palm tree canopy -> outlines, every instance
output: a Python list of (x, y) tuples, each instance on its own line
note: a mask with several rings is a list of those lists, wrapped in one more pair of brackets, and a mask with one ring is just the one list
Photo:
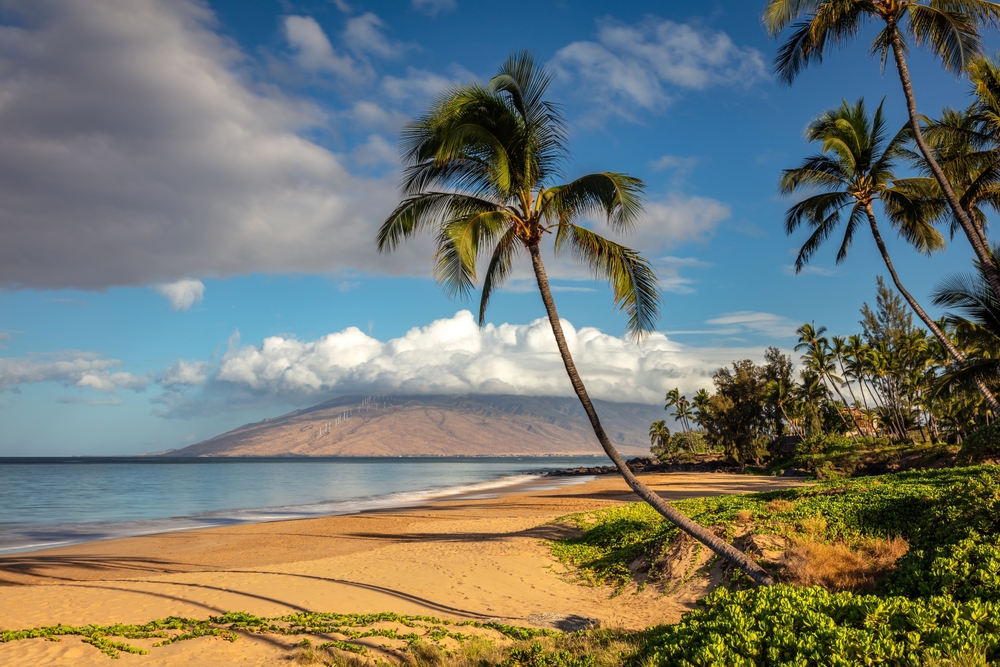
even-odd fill
[(911, 132), (905, 126), (889, 138), (881, 102), (872, 117), (868, 115), (863, 98), (852, 105), (844, 101), (840, 107), (826, 112), (808, 126), (806, 136), (812, 142), (821, 142), (822, 152), (806, 159), (800, 167), (783, 171), (779, 184), (780, 191), (788, 196), (803, 188), (819, 192), (791, 206), (785, 217), (786, 233), (790, 234), (804, 224), (814, 229), (800, 250), (795, 263), (796, 271), (800, 271), (818, 249), (835, 231), (845, 213), (847, 221), (836, 259), (838, 264), (844, 261), (859, 226), (865, 223), (868, 208), (875, 199), (881, 201), (886, 214), (897, 233), (922, 253), (928, 254), (944, 246), (944, 239), (931, 223), (936, 217), (937, 206), (925, 197), (914, 193), (913, 187), (906, 179), (896, 180), (893, 170), (899, 160), (909, 155), (905, 145)]
[[(943, 280), (935, 289), (932, 295), (934, 305), (949, 309), (944, 318), (945, 325), (959, 338), (963, 345), (974, 352), (965, 363), (949, 370), (942, 378), (942, 388), (953, 382), (964, 382), (979, 375), (995, 385), (997, 375), (1000, 371), (1000, 302), (989, 285), (982, 267), (977, 260), (974, 264), (975, 273), (951, 275)], [(995, 265), (1000, 269), (1000, 245), (994, 245), (993, 256)]]
[(808, 64), (821, 62), (829, 49), (840, 46), (857, 36), (870, 23), (885, 25), (871, 44), (871, 55), (878, 56), (883, 67), (891, 47), (892, 32), (897, 29), (905, 50), (909, 42), (928, 47), (950, 72), (958, 74), (982, 51), (979, 28), (984, 24), (997, 24), (1000, 19), (1000, 4), (983, 0), (767, 0), (762, 18), (765, 29), (775, 38), (789, 27), (790, 33), (780, 48), (774, 62), (774, 68), (779, 80), (789, 85)]
[(435, 276), (452, 296), (466, 297), (479, 281), (479, 264), (485, 264), (478, 320), (482, 326), (490, 297), (511, 275), (513, 261), (521, 251), (538, 245), (545, 234), (553, 233), (556, 252), (568, 251), (611, 285), (616, 305), (628, 315), (627, 331), (637, 338), (653, 329), (659, 314), (660, 296), (654, 269), (638, 252), (601, 236), (582, 224), (591, 215), (601, 215), (616, 233), (631, 232), (641, 219), (643, 181), (617, 172), (593, 173), (564, 184), (554, 183), (567, 156), (565, 125), (559, 107), (543, 99), (550, 77), (526, 51), (510, 55), (487, 85), (467, 84), (450, 89), (440, 97), (427, 114), (404, 127), (401, 140), (405, 168), (402, 180), (404, 199), (381, 226), (376, 241), (381, 252), (390, 252), (406, 239), (428, 229), (436, 234)]

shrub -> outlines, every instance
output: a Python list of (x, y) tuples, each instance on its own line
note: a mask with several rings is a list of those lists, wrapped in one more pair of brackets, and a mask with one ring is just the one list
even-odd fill
[(978, 463), (1000, 461), (1000, 423), (996, 422), (979, 428), (964, 440), (956, 461), (961, 464)]
[(704, 433), (693, 431), (688, 433), (681, 432), (674, 435), (672, 439), (671, 444), (675, 451), (681, 452), (702, 453), (707, 452), (709, 448)]
[(703, 608), (686, 614), (679, 624), (651, 630), (645, 656), (648, 664), (660, 665), (753, 667), (769, 665), (794, 665), (803, 667), (867, 665), (919, 665), (933, 660), (950, 659), (983, 652), (989, 661), (1000, 655), (1000, 604), (977, 601), (963, 603), (940, 597), (924, 600), (829, 592), (819, 587), (801, 588), (780, 585), (736, 592), (721, 588), (701, 601)]

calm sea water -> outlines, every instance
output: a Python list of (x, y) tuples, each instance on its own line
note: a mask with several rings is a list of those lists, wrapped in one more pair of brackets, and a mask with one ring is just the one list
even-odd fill
[(603, 460), (590, 457), (506, 458), (440, 458), (192, 459), (70, 458), (0, 459), (0, 554), (112, 538), (235, 524), (353, 513), (371, 509), (401, 507), (444, 497), (486, 497), (517, 486), (542, 487), (582, 480), (578, 478), (551, 479), (540, 476), (545, 470), (605, 464)]

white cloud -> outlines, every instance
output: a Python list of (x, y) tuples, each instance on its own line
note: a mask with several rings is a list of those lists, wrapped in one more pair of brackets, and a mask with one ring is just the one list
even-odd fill
[(335, 74), (349, 80), (359, 80), (365, 78), (365, 73), (350, 56), (338, 54), (334, 49), (329, 39), (317, 21), (310, 16), (285, 16), (284, 29), (286, 39), (295, 53), (294, 58), (296, 63), (305, 70), (313, 72), (326, 72)]
[(457, 6), (456, 0), (412, 0), (412, 6), (418, 10), (433, 16), (442, 11), (453, 11)]
[(599, 106), (603, 114), (612, 114), (632, 119), (635, 107), (648, 111), (660, 110), (671, 103), (679, 90), (700, 90), (715, 86), (748, 86), (768, 76), (762, 54), (754, 48), (738, 48), (726, 33), (648, 16), (634, 26), (607, 19), (599, 23), (596, 41), (575, 41), (558, 51), (551, 62), (557, 76)]
[[(402, 393), (501, 393), (568, 396), (573, 394), (546, 319), (539, 319), (526, 325), (508, 324), (478, 328), (470, 311), (459, 311), (455, 316), (412, 329), (402, 337), (382, 342), (353, 327), (308, 342), (280, 336), (266, 338), (261, 345), (233, 346), (222, 359), (215, 383), (262, 394), (301, 398), (339, 393), (380, 391)], [(577, 330), (566, 320), (562, 321), (572, 353), (592, 396), (613, 401), (659, 402), (667, 389), (679, 385), (686, 392), (710, 386), (713, 371), (737, 358), (761, 358), (761, 348), (693, 348), (675, 343), (662, 334), (653, 334), (641, 346), (588, 327)]]
[(665, 197), (646, 202), (643, 220), (635, 235), (629, 238), (634, 246), (641, 249), (669, 247), (685, 242), (707, 241), (714, 233), (719, 223), (729, 217), (731, 212), (727, 205), (714, 199), (703, 197), (689, 197), (674, 193)]
[(92, 353), (66, 351), (44, 357), (9, 358), (0, 358), (0, 391), (16, 389), (19, 385), (46, 382), (57, 382), (67, 386), (73, 386), (92, 389), (100, 392), (111, 393), (119, 389), (128, 389), (139, 391), (147, 386), (148, 378), (144, 376), (136, 376), (127, 372), (114, 372), (113, 369), (121, 365), (120, 360), (103, 358)]
[(193, 305), (202, 301), (205, 288), (204, 284), (199, 280), (193, 279), (185, 279), (171, 283), (156, 285), (155, 290), (170, 302), (173, 311), (186, 311)]
[(382, 58), (396, 58), (404, 51), (404, 45), (396, 41), (389, 40), (384, 33), (385, 23), (374, 13), (368, 12), (348, 20), (343, 35), (345, 44), (355, 53), (361, 55), (372, 55)]
[[(18, 25), (0, 29), (0, 169), (6, 176), (0, 180), (0, 227), (5, 231), (0, 250), (0, 287), (101, 289), (113, 285), (148, 285), (198, 277), (289, 271), (311, 273), (353, 269), (387, 274), (425, 273), (430, 253), (427, 246), (410, 246), (388, 258), (377, 255), (372, 238), (398, 197), (395, 176), (367, 180), (351, 176), (338, 156), (299, 135), (325, 120), (316, 109), (247, 79), (244, 54), (213, 31), (214, 17), (204, 4), (192, 0), (54, 0), (7, 7)], [(323, 43), (313, 42), (311, 55), (322, 55)]]
[(162, 387), (168, 388), (178, 386), (196, 386), (201, 385), (208, 381), (212, 368), (212, 364), (206, 361), (188, 360), (180, 359), (174, 364), (167, 368), (162, 377), (158, 379), (158, 384)]

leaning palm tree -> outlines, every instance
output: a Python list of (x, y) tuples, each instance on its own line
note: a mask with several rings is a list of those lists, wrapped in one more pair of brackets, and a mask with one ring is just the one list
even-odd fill
[(658, 315), (659, 294), (654, 270), (636, 251), (602, 237), (580, 223), (596, 213), (605, 219), (614, 231), (631, 231), (641, 218), (643, 183), (637, 178), (614, 172), (594, 173), (564, 184), (554, 183), (567, 152), (563, 119), (557, 107), (543, 99), (550, 77), (526, 52), (511, 55), (488, 85), (470, 84), (454, 87), (435, 102), (427, 114), (404, 127), (401, 138), (405, 165), (402, 182), (404, 198), (379, 229), (377, 240), (379, 251), (390, 251), (422, 230), (433, 230), (437, 244), (435, 276), (451, 295), (467, 295), (477, 283), (479, 264), (485, 262), (478, 320), (482, 326), (491, 295), (511, 274), (514, 258), (527, 253), (565, 369), (601, 446), (634, 492), (674, 524), (747, 573), (760, 584), (773, 583), (769, 575), (742, 552), (682, 514), (636, 478), (609, 440), (572, 358), (555, 305), (541, 254), (542, 241), (551, 233), (556, 252), (569, 252), (610, 283), (615, 302), (628, 316), (628, 332), (638, 338), (652, 329)]
[(913, 139), (931, 171), (956, 219), (966, 235), (978, 259), (986, 268), (988, 280), (994, 292), (1000, 299), (1000, 273), (989, 264), (989, 247), (983, 241), (923, 136), (906, 59), (909, 42), (928, 46), (949, 72), (959, 74), (983, 51), (980, 30), (984, 25), (1000, 25), (1000, 4), (981, 0), (767, 0), (762, 19), (770, 35), (777, 36), (791, 24), (791, 34), (779, 49), (774, 65), (778, 78), (789, 85), (804, 67), (813, 62), (819, 63), (830, 49), (855, 37), (865, 25), (871, 22), (884, 24), (871, 46), (871, 54), (879, 56), (883, 69), (891, 51), (904, 93)]
[[(785, 220), (786, 233), (791, 234), (806, 224), (814, 230), (801, 248), (795, 263), (796, 271), (800, 271), (824, 242), (831, 236), (842, 221), (842, 212), (848, 211), (844, 233), (836, 259), (838, 264), (845, 260), (857, 229), (867, 222), (878, 249), (897, 289), (918, 316), (957, 363), (964, 363), (963, 356), (903, 285), (894, 267), (880, 232), (873, 206), (874, 201), (881, 202), (890, 222), (900, 236), (925, 255), (944, 247), (944, 240), (928, 221), (933, 215), (929, 214), (924, 199), (912, 196), (911, 188), (897, 186), (893, 170), (898, 160), (905, 156), (909, 130), (905, 127), (888, 140), (881, 104), (870, 118), (863, 99), (852, 105), (845, 101), (839, 108), (828, 111), (809, 125), (806, 135), (809, 140), (822, 143), (822, 153), (807, 158), (800, 167), (783, 171), (779, 186), (783, 194), (790, 195), (803, 188), (821, 191), (795, 204), (788, 210)], [(1000, 410), (1000, 404), (984, 383), (978, 381), (979, 390), (995, 410)]]

